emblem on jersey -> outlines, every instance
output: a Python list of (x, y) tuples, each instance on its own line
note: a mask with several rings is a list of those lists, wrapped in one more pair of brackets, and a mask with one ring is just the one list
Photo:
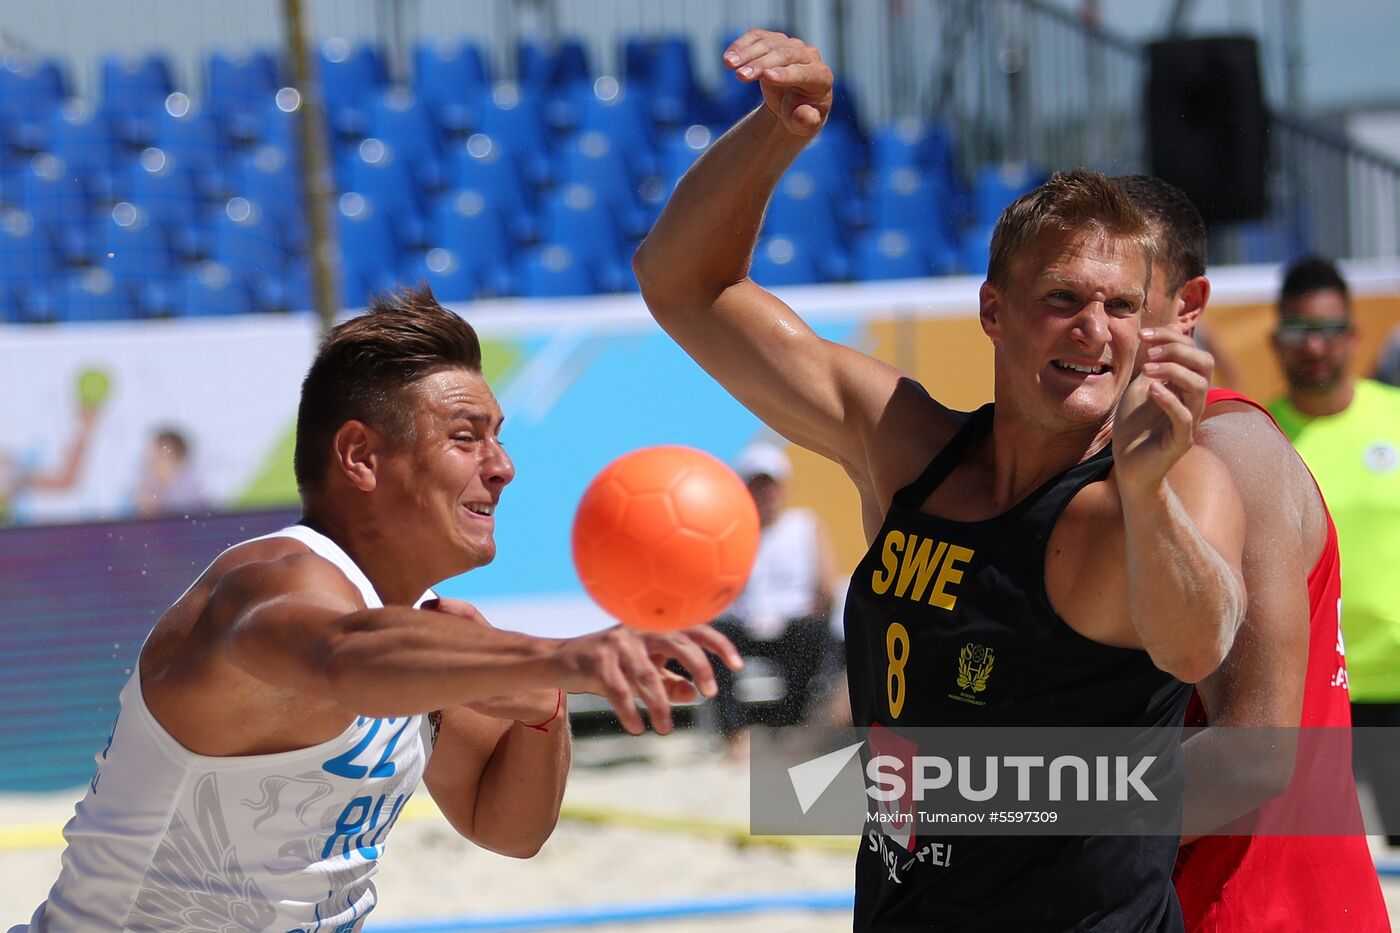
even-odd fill
[[(969, 643), (959, 652), (958, 665), (957, 686), (963, 690), (962, 696), (950, 695), (954, 699), (958, 699), (982, 705), (980, 701), (974, 699), (975, 695), (985, 691), (994, 666), (995, 656), (991, 648), (973, 643)], [(967, 692), (970, 688), (971, 694)]]
[(1400, 454), (1393, 445), (1383, 442), (1376, 442), (1368, 447), (1364, 456), (1365, 465), (1372, 473), (1388, 473), (1400, 466)]

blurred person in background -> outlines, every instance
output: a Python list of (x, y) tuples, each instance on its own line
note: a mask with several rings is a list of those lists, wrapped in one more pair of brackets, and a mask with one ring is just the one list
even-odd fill
[[(756, 562), (742, 593), (713, 627), (728, 636), (744, 658), (763, 658), (779, 668), (785, 691), (772, 710), (758, 710), (753, 719), (762, 725), (787, 726), (806, 721), (822, 685), (821, 676), (828, 664), (834, 643), (828, 622), (835, 571), (829, 540), (814, 511), (786, 506), (786, 496), (792, 465), (783, 450), (774, 444), (758, 441), (745, 449), (734, 464), (745, 481), (758, 508), (761, 536)], [(718, 689), (715, 699), (717, 726), (733, 759), (747, 757), (746, 711), (736, 694), (736, 676), (719, 662), (714, 666)]]
[(101, 394), (85, 392), (80, 388), (80, 401), (71, 438), (59, 463), (46, 467), (29, 466), (16, 456), (0, 451), (0, 526), (23, 520), (23, 498), (32, 493), (58, 493), (70, 491), (77, 486), (86, 463), (106, 395), (105, 387)]
[(177, 429), (166, 427), (157, 431), (152, 440), (134, 496), (136, 513), (141, 517), (153, 517), (204, 510), (207, 506), (207, 500), (193, 463), (189, 443), (184, 434)]
[(1287, 393), (1269, 404), (1269, 410), (1313, 473), (1327, 500), (1338, 531), (1345, 591), (1340, 613), (1354, 726), (1390, 727), (1358, 735), (1354, 745), (1357, 775), (1371, 786), (1389, 846), (1400, 846), (1400, 744), (1377, 739), (1400, 732), (1400, 578), (1395, 569), (1400, 566), (1400, 389), (1354, 375), (1354, 365), (1358, 339), (1346, 282), (1332, 261), (1306, 256), (1287, 268), (1278, 301), (1278, 322), (1272, 343), (1288, 384)]
[[(1188, 932), (1242, 933), (1293, 928), (1340, 933), (1388, 933), (1390, 927), (1378, 878), (1365, 840), (1355, 834), (1360, 814), (1349, 756), (1330, 755), (1335, 737), (1320, 752), (1310, 732), (1301, 752), (1291, 730), (1300, 727), (1350, 727), (1345, 657), (1339, 650), (1338, 595), (1341, 591), (1336, 534), (1313, 476), (1261, 405), (1238, 393), (1215, 388), (1210, 390), (1196, 440), (1224, 462), (1241, 494), (1246, 516), (1243, 569), (1249, 599), (1244, 622), (1227, 658), (1214, 674), (1198, 683), (1187, 713), (1187, 726), (1203, 726), (1184, 742), (1188, 778), (1184, 841), (1174, 876)], [(1182, 191), (1157, 177), (1129, 176), (1115, 179), (1150, 221), (1159, 242), (1143, 324), (1197, 333), (1211, 293), (1206, 275), (1207, 233), (1199, 212)], [(1305, 832), (1303, 813), (1325, 812), (1338, 835)]]

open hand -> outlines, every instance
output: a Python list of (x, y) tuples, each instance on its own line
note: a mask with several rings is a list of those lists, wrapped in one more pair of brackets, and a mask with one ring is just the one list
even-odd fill
[(1195, 430), (1202, 416), (1214, 363), (1209, 353), (1196, 347), (1189, 336), (1170, 328), (1153, 328), (1142, 331), (1141, 340), (1147, 348), (1147, 363), (1130, 384), (1116, 410), (1113, 429), (1114, 461), (1120, 484), (1130, 489), (1145, 490), (1159, 484), (1170, 469), (1192, 444)]
[(814, 137), (826, 122), (832, 100), (833, 75), (817, 48), (786, 34), (753, 28), (736, 40), (724, 53), (723, 62), (742, 82), (759, 82), (765, 104), (792, 134), (803, 137)]
[[(732, 644), (724, 636), (707, 626), (669, 633), (642, 633), (620, 626), (562, 642), (556, 659), (565, 690), (595, 693), (607, 699), (626, 731), (639, 735), (645, 728), (636, 704), (639, 699), (649, 711), (653, 727), (660, 734), (672, 729), (671, 703), (694, 699), (697, 686), (702, 694), (712, 697), (716, 688), (713, 671), (704, 650), (715, 651), (730, 668), (737, 669), (743, 664)], [(665, 667), (672, 659), (686, 668), (695, 677), (695, 685)]]

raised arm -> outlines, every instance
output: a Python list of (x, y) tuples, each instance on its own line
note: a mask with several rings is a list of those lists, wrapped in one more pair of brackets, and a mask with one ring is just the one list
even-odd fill
[(76, 485), (93, 438), (100, 409), (94, 406), (83, 405), (79, 410), (76, 429), (62, 460), (59, 464), (48, 469), (40, 469), (23, 476), (22, 485), (31, 491), (66, 491)]
[(1294, 727), (1299, 725), (1308, 657), (1310, 612), (1307, 576), (1325, 528), (1321, 503), (1309, 475), (1286, 440), (1262, 413), (1250, 407), (1208, 418), (1198, 433), (1198, 442), (1216, 454), (1231, 473), (1242, 499), (1245, 515), (1243, 574), (1249, 597), (1245, 618), (1230, 652), (1218, 670), (1196, 686), (1207, 715), (1207, 727), (1184, 742), (1188, 778), (1183, 840), (1220, 828), (1286, 790), (1292, 776), (1296, 751)]
[(790, 440), (841, 464), (858, 479), (868, 475), (865, 447), (900, 381), (896, 369), (857, 351), (819, 338), (788, 306), (747, 278), (751, 257), (768, 203), (782, 174), (825, 123), (832, 97), (832, 75), (816, 48), (783, 34), (750, 30), (724, 54), (724, 64), (744, 81), (758, 81), (765, 101), (714, 144), (682, 179), (658, 221), (635, 255), (634, 268), (648, 307), (661, 326), (712, 376), (752, 412)]
[(1127, 599), (1133, 626), (1141, 644), (1158, 667), (1189, 683), (1199, 682), (1215, 670), (1227, 654), (1245, 612), (1245, 592), (1241, 569), (1244, 521), (1240, 499), (1228, 472), (1213, 454), (1193, 444), (1193, 433), (1203, 410), (1211, 364), (1209, 354), (1190, 345), (1185, 337), (1173, 330), (1143, 331), (1150, 361), (1129, 387), (1119, 407), (1113, 430), (1115, 468), (1124, 521)]

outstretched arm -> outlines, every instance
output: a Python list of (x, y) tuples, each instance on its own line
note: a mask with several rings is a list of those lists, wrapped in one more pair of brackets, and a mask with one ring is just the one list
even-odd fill
[(1193, 445), (1193, 433), (1203, 411), (1211, 364), (1210, 355), (1191, 346), (1184, 335), (1163, 328), (1142, 333), (1151, 360), (1126, 391), (1115, 418), (1113, 438), (1115, 467), (1125, 529), (1127, 601), (1137, 638), (1159, 668), (1188, 683), (1201, 681), (1218, 667), (1232, 644), (1246, 606), (1241, 564), (1244, 522), (1240, 499), (1228, 472), (1211, 453)]
[(661, 216), (635, 256), (634, 268), (648, 307), (661, 326), (712, 376), (761, 419), (794, 442), (842, 464), (857, 480), (870, 476), (865, 454), (871, 436), (900, 381), (897, 370), (853, 349), (820, 339), (788, 306), (747, 278), (750, 260), (768, 203), (782, 174), (824, 123), (832, 100), (832, 75), (816, 48), (783, 34), (752, 30), (736, 41), (725, 54), (723, 63), (745, 81), (759, 82), (765, 103), (743, 119), (703, 154), (680, 182)]
[(417, 714), (527, 691), (556, 688), (574, 692), (591, 692), (607, 697), (628, 731), (640, 732), (643, 724), (635, 701), (646, 703), (658, 732), (670, 731), (670, 700), (691, 690), (664, 666), (673, 659), (696, 671), (699, 689), (711, 696), (715, 686), (703, 650), (714, 651), (733, 667), (741, 665), (737, 654), (726, 639), (706, 627), (661, 638), (616, 628), (572, 639), (544, 639), (491, 628), (468, 603), (440, 600), (438, 610), (397, 607), (365, 609), (353, 587), (334, 565), (312, 554), (297, 553), (274, 560), (253, 561), (224, 572), (207, 607), (227, 659), (262, 682), (328, 700), (359, 714), (380, 717)]

